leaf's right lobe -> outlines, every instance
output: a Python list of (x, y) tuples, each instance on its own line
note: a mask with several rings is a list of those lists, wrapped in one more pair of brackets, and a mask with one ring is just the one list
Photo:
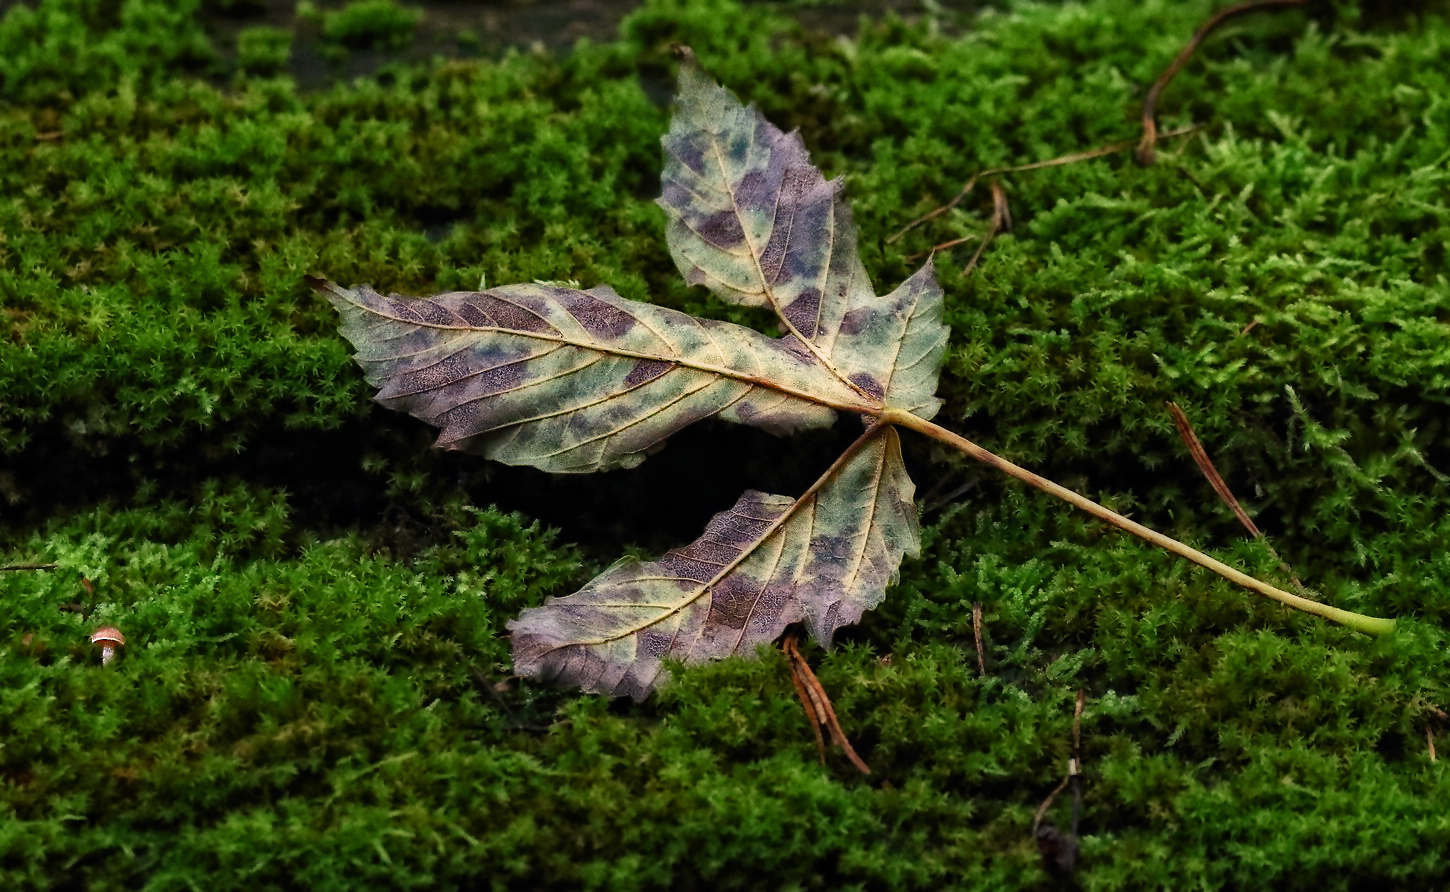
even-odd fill
[(516, 671), (610, 695), (642, 699), (664, 680), (666, 659), (692, 664), (734, 655), (751, 655), (755, 648), (776, 639), (790, 622), (805, 621), (818, 639), (828, 643), (837, 628), (858, 621), (863, 612), (880, 602), (904, 555), (918, 552), (920, 541), (913, 488), (902, 463), (898, 435), (892, 426), (872, 427), (800, 500), (748, 490), (730, 510), (716, 515), (698, 540), (651, 563), (622, 561), (574, 594), (525, 611), (511, 625)]

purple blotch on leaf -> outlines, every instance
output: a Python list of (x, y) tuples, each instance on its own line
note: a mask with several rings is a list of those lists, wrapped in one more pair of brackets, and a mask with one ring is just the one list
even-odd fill
[(637, 320), (624, 310), (586, 292), (567, 291), (559, 295), (560, 303), (580, 324), (588, 333), (604, 342), (616, 341), (637, 325)]
[(706, 170), (703, 147), (695, 140), (673, 136), (666, 136), (661, 140), (665, 150), (682, 164), (698, 175), (705, 176)]
[(750, 170), (741, 180), (735, 191), (735, 202), (738, 207), (753, 209), (769, 207), (775, 203), (775, 195), (766, 172), (759, 170)]
[(496, 328), (533, 333), (557, 334), (557, 330), (536, 312), (520, 303), (488, 293), (461, 295), (459, 314), (472, 325), (489, 328)]
[(697, 227), (697, 233), (705, 242), (722, 249), (730, 249), (742, 244), (746, 239), (735, 211), (725, 210), (709, 215)]
[(821, 293), (819, 289), (811, 287), (803, 290), (784, 310), (784, 316), (806, 340), (814, 339), (818, 332)]
[(473, 372), (471, 351), (461, 350), (415, 369), (401, 371), (388, 377), (375, 398), (381, 401), (411, 395), (449, 385)]
[(458, 327), (461, 321), (457, 315), (430, 299), (413, 299), (409, 305), (426, 324), (449, 327)]
[(761, 585), (758, 580), (738, 575), (733, 575), (723, 580), (711, 590), (711, 604), (710, 619), (712, 623), (722, 625), (733, 630), (739, 630), (745, 627), (757, 603)]
[(883, 386), (872, 374), (860, 372), (850, 376), (849, 380), (862, 391), (879, 400), (884, 398), (885, 390)]
[(847, 336), (859, 335), (878, 315), (876, 310), (872, 307), (858, 307), (846, 312), (839, 327), (840, 334)]
[(674, 363), (658, 360), (639, 360), (634, 366), (626, 377), (624, 383), (628, 387), (634, 387), (659, 377), (675, 367)]
[(708, 581), (719, 570), (718, 566), (697, 558), (683, 550), (668, 551), (658, 562), (661, 568), (676, 578), (681, 588), (690, 588), (694, 585)]

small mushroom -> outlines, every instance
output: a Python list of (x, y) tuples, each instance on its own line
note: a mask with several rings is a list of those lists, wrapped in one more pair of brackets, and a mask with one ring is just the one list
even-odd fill
[(109, 664), (114, 659), (117, 649), (125, 645), (125, 638), (119, 630), (112, 626), (103, 626), (95, 631), (90, 637), (91, 643), (100, 646), (102, 650), (102, 666)]

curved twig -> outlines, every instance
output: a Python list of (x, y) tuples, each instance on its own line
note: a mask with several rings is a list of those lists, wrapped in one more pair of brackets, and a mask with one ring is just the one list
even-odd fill
[(1161, 73), (1149, 91), (1144, 103), (1142, 118), (1143, 133), (1135, 153), (1136, 160), (1142, 165), (1153, 164), (1158, 136), (1155, 118), (1157, 104), (1163, 91), (1208, 35), (1226, 21), (1242, 14), (1272, 8), (1304, 5), (1308, 0), (1253, 0), (1222, 9), (1201, 26), (1166, 69)]

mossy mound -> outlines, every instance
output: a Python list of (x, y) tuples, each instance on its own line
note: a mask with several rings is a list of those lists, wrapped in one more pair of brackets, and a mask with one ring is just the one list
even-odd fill
[[(714, 426), (681, 438), (636, 471), (563, 481), (430, 451), (427, 429), (377, 408), (306, 273), (408, 293), (563, 278), (723, 319), (759, 321), (683, 286), (666, 252), (656, 187), (676, 40), (785, 129), (797, 128), (828, 176), (845, 175), (868, 270), (889, 288), (935, 243), (985, 230), (987, 190), (896, 243), (886, 237), (955, 193), (975, 171), (1047, 159), (1134, 137), (1143, 92), (1211, 6), (1127, 1), (865, 22), (853, 39), (820, 34), (761, 8), (658, 0), (633, 13), (617, 42), (384, 67), (374, 75), (312, 90), (298, 87), (286, 28), (258, 24), (222, 46), (206, 3), (43, 1), (0, 21), (0, 563), (58, 563), (57, 570), (0, 572), (0, 884), (7, 888), (482, 886), (525, 888), (1043, 888), (1051, 885), (1030, 835), (1034, 811), (1065, 771), (1076, 690), (1085, 690), (1082, 888), (1426, 888), (1450, 883), (1450, 760), (1429, 756), (1450, 749), (1450, 429), (1450, 22), (1440, 14), (1370, 23), (1349, 6), (1245, 19), (1209, 43), (1168, 89), (1161, 124), (1207, 126), (1164, 143), (1150, 168), (1123, 154), (1003, 177), (1014, 221), (964, 277), (971, 244), (939, 258), (953, 334), (938, 420), (1002, 454), (1272, 582), (1288, 583), (1279, 559), (1336, 606), (1402, 619), (1396, 635), (1374, 641), (1284, 610), (918, 441), (909, 456), (925, 502), (926, 547), (877, 611), (812, 660), (871, 776), (836, 758), (823, 768), (778, 652), (693, 670), (641, 707), (511, 681), (505, 623), (523, 608), (572, 591), (619, 554), (687, 542), (746, 485), (798, 491), (831, 457), (831, 435), (788, 442)], [(1164, 405), (1177, 402), (1278, 553), (1245, 537), (1186, 454)], [(103, 668), (85, 636), (107, 622), (129, 639), (119, 662)], [(977, 673), (971, 604), (984, 604), (986, 676)]]

